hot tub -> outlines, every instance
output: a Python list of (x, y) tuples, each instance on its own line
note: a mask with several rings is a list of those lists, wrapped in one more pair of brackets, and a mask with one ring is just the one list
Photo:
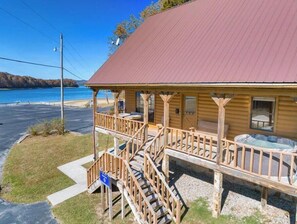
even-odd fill
[[(274, 136), (270, 136), (258, 134), (243, 134), (235, 137), (234, 142), (239, 143), (237, 156), (238, 166), (241, 167), (242, 161), (241, 162), (242, 154), (242, 146), (240, 146), (240, 143), (247, 145), (245, 148), (245, 153), (244, 170), (250, 171), (251, 148), (255, 147), (254, 148), (253, 163), (253, 167), (252, 172), (257, 173), (259, 172), (260, 151), (256, 148), (263, 149), (262, 165), (261, 174), (264, 175), (268, 175), (269, 159), (270, 151), (274, 151), (272, 155), (271, 172), (271, 176), (278, 176), (279, 169), (280, 165), (280, 154), (275, 151), (281, 151), (290, 152), (294, 153), (297, 152), (297, 142), (291, 139)], [(281, 176), (290, 176), (290, 170), (291, 156), (283, 153), (282, 172)], [(295, 163), (293, 172), (295, 173)]]

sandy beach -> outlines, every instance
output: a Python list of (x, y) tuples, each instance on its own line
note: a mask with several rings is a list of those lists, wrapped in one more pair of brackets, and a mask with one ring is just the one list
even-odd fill
[[(85, 108), (92, 107), (92, 100), (86, 99), (84, 100), (78, 100), (64, 101), (64, 105), (66, 106), (73, 107)], [(114, 99), (109, 99), (108, 103), (106, 99), (97, 99), (97, 103), (98, 107), (104, 108), (105, 107), (112, 106), (114, 101), (112, 100)], [(44, 104), (53, 105), (55, 106), (60, 105), (60, 102), (50, 102), (48, 103), (42, 103)], [(38, 103), (33, 103), (36, 104), (40, 104)]]

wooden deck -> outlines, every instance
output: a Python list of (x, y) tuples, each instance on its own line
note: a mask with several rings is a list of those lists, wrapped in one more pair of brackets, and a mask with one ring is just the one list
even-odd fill
[[(155, 127), (148, 131), (152, 139), (152, 135), (157, 136), (156, 144), (152, 146), (148, 151), (154, 159), (160, 153), (157, 151), (165, 149), (168, 155), (192, 162), (196, 164), (210, 169), (217, 170), (227, 174), (259, 184), (266, 187), (275, 189), (284, 192), (293, 196), (297, 196), (297, 180), (296, 169), (297, 153), (283, 151), (271, 150), (237, 143), (223, 138), (221, 143), (223, 147), (218, 162), (217, 153), (218, 141), (216, 137), (197, 132), (193, 132), (185, 130), (168, 127), (161, 134)], [(96, 113), (96, 127), (97, 131), (112, 135), (119, 138), (129, 141), (141, 128), (144, 122), (129, 120), (122, 118), (116, 118), (110, 115), (105, 115)], [(167, 135), (167, 144), (165, 145), (164, 136)]]
[[(184, 130), (170, 127), (165, 127), (161, 128), (154, 127), (150, 129), (143, 122), (130, 120), (103, 114), (96, 113), (95, 120), (95, 129), (96, 131), (111, 135), (118, 139), (122, 139), (127, 142), (126, 149), (118, 154), (116, 157), (128, 162), (139, 157), (138, 153), (142, 151), (141, 156), (145, 158), (145, 178), (152, 186), (161, 199), (163, 203), (167, 203), (167, 209), (170, 209), (172, 218), (179, 221), (179, 213), (175, 214), (174, 210), (178, 204), (168, 204), (170, 202), (163, 199), (162, 195), (169, 177), (169, 158), (171, 157), (203, 167), (214, 171), (214, 205), (213, 216), (216, 217), (220, 213), (223, 174), (237, 178), (262, 186), (261, 202), (265, 205), (267, 201), (267, 189), (272, 189), (292, 196), (297, 198), (297, 169), (296, 165), (297, 161), (297, 153), (278, 150), (272, 150), (239, 143), (223, 138), (219, 138), (215, 135), (209, 135), (204, 132)], [(88, 186), (90, 187), (97, 177), (96, 175), (100, 168), (97, 161), (97, 168), (95, 165), (88, 173)], [(150, 172), (159, 172), (154, 166), (159, 165), (162, 160), (162, 174), (158, 173), (159, 178), (164, 177), (164, 179), (153, 179), (155, 174)], [(154, 215), (150, 213), (150, 219), (155, 219)], [(101, 168), (106, 167), (101, 160)], [(172, 193), (166, 192), (173, 198)], [(139, 212), (144, 212), (139, 208)]]

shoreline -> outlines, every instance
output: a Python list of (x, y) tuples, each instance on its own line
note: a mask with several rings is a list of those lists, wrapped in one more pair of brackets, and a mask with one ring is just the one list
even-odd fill
[[(85, 108), (92, 107), (93, 104), (91, 99), (80, 99), (76, 100), (65, 100), (64, 102), (64, 106), (69, 107), (74, 107)], [(30, 105), (34, 105), (38, 104), (56, 106), (60, 106), (60, 101), (50, 101), (48, 102), (23, 102), (5, 103), (0, 103), (0, 107), (3, 106), (11, 106)], [(103, 98), (99, 98), (98, 100), (97, 98), (97, 104), (99, 107), (103, 107), (112, 106), (114, 100), (110, 98), (108, 103), (107, 100)]]

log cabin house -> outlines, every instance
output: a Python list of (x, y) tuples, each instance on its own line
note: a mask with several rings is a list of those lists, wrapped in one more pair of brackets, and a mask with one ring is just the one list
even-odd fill
[[(276, 0), (245, 1), (241, 0), (201, 1), (197, 0), (149, 17), (99, 69), (87, 83), (94, 93), (94, 163), (88, 171), (88, 187), (90, 192), (99, 187), (98, 171), (109, 173), (122, 190), (138, 222), (156, 223), (181, 222), (181, 202), (169, 186), (169, 159), (176, 158), (214, 171), (213, 217), (219, 216), (221, 209), (222, 187), (223, 176), (227, 175), (257, 184), (262, 187), (261, 200), (263, 207), (267, 201), (267, 189), (273, 189), (297, 197), (296, 170), (297, 148), (297, 2), (293, 0), (280, 1)], [(99, 90), (112, 90), (115, 101), (114, 114), (110, 115), (97, 112), (96, 96)], [(105, 152), (98, 159), (96, 133), (111, 134), (114, 138), (114, 150)], [(125, 118), (118, 110), (118, 97), (123, 90), (125, 94), (125, 115), (136, 115), (129, 118), (141, 118), (137, 120)], [(119, 139), (126, 141), (124, 149), (119, 148)]]

